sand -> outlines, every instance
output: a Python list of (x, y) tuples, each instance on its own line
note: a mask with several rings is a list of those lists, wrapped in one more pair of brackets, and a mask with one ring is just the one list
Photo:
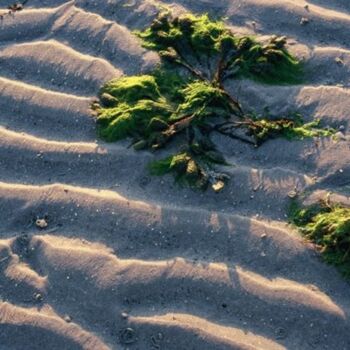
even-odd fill
[[(0, 350), (83, 349), (87, 350), (128, 349), (201, 350), (208, 349), (267, 350), (350, 349), (350, 286), (333, 267), (325, 265), (312, 245), (305, 242), (286, 221), (289, 191), (307, 192), (313, 200), (332, 190), (335, 199), (349, 202), (350, 182), (350, 49), (350, 5), (348, 0), (183, 0), (169, 1), (135, 0), (30, 0), (25, 10), (4, 18), (0, 26)], [(170, 5), (174, 11), (189, 11), (225, 16), (228, 24), (241, 33), (276, 34), (287, 35), (290, 50), (306, 62), (306, 84), (288, 87), (262, 86), (250, 81), (231, 81), (227, 87), (243, 103), (261, 112), (266, 105), (275, 113), (297, 110), (308, 120), (321, 117), (324, 123), (339, 129), (338, 142), (330, 139), (300, 141), (274, 140), (256, 149), (232, 140), (218, 138), (217, 142), (234, 167), (228, 169), (233, 178), (222, 194), (200, 193), (175, 185), (171, 177), (152, 178), (145, 171), (145, 166), (154, 155), (125, 148), (128, 143), (108, 144), (96, 139), (95, 122), (88, 108), (102, 83), (113, 77), (146, 72), (158, 62), (158, 56), (143, 49), (131, 30), (146, 28), (157, 14), (160, 4)], [(37, 218), (47, 220), (47, 227), (40, 229), (34, 224)], [(308, 24), (300, 25), (302, 17), (310, 19)], [(5, 9), (9, 1), (1, 0), (0, 5)]]

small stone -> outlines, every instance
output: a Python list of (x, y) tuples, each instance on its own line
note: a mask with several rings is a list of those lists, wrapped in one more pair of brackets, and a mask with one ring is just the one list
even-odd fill
[(213, 190), (217, 193), (221, 191), (224, 188), (225, 184), (223, 181), (218, 181), (212, 185)]
[(344, 65), (344, 62), (340, 57), (336, 57), (335, 60), (335, 62), (339, 65)]
[(123, 319), (127, 319), (128, 318), (128, 314), (126, 312), (122, 312), (121, 315), (121, 316)]
[(41, 293), (34, 293), (33, 297), (35, 301), (40, 302), (43, 300), (43, 297)]
[(69, 323), (73, 320), (72, 319), (69, 315), (65, 315), (64, 318), (64, 320), (68, 323)]
[(335, 133), (335, 140), (340, 140), (344, 141), (346, 140), (346, 136), (343, 134), (345, 133), (343, 133), (339, 131), (340, 132)]
[(340, 131), (344, 131), (345, 130), (345, 126), (344, 125), (340, 125), (339, 128)]
[(301, 25), (305, 25), (309, 23), (311, 21), (307, 18), (303, 17), (300, 22)]
[(36, 222), (36, 226), (41, 229), (43, 229), (47, 227), (48, 225), (47, 221), (44, 219), (37, 219)]
[(264, 233), (263, 235), (262, 233), (260, 237), (263, 239), (267, 237), (268, 236)]
[(288, 192), (288, 197), (292, 199), (296, 198), (298, 195), (298, 193), (294, 190)]

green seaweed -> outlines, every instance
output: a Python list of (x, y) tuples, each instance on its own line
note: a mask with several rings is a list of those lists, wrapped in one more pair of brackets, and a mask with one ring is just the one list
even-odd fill
[(260, 144), (269, 139), (279, 137), (283, 137), (289, 140), (319, 137), (325, 137), (332, 136), (335, 132), (335, 130), (330, 128), (324, 129), (320, 127), (320, 120), (316, 120), (308, 123), (305, 123), (299, 114), (293, 116), (274, 120), (263, 118), (257, 118), (249, 123), (248, 130), (249, 128), (249, 134), (253, 135), (258, 143)]
[[(303, 74), (302, 65), (285, 47), (286, 37), (273, 37), (266, 43), (258, 42), (254, 37), (236, 35), (226, 28), (224, 22), (211, 20), (208, 15), (197, 16), (188, 14), (173, 18), (170, 13), (166, 13), (157, 18), (149, 28), (142, 32), (135, 33), (142, 39), (145, 48), (158, 51), (162, 57), (173, 63), (195, 70), (199, 69), (198, 65), (210, 65), (210, 60), (217, 61), (219, 68), (229, 76), (250, 78), (270, 84), (278, 83), (282, 84), (301, 83)], [(188, 62), (192, 59), (195, 64)]]
[(230, 101), (227, 97), (225, 91), (204, 81), (195, 80), (195, 81), (189, 84), (182, 90), (183, 102), (179, 105), (175, 115), (171, 118), (175, 120), (188, 115), (196, 115), (196, 122), (203, 121), (204, 117), (209, 117), (211, 116), (229, 118), (235, 111), (232, 107)]
[[(241, 77), (245, 77), (260, 81), (269, 84), (296, 84), (301, 83), (303, 74), (302, 63), (297, 60), (294, 56), (287, 51), (285, 47), (286, 41), (286, 37), (278, 37), (274, 36), (267, 43), (263, 45), (250, 38), (244, 37), (239, 40), (238, 49), (240, 54), (233, 57), (230, 66), (230, 70), (239, 68), (237, 75)], [(239, 49), (242, 45), (243, 49)]]
[(213, 21), (209, 19), (208, 15), (197, 16), (190, 14), (186, 14), (179, 17), (173, 18), (170, 13), (164, 13), (154, 20), (151, 26), (142, 32), (137, 32), (138, 36), (143, 39), (144, 47), (153, 50), (160, 51), (164, 50), (165, 51), (170, 47), (181, 48), (182, 44), (198, 53), (208, 54), (208, 50), (214, 52), (220, 51), (216, 44), (221, 36), (228, 31), (222, 22), (218, 21)]
[(173, 173), (176, 181), (181, 184), (189, 185), (190, 187), (204, 190), (208, 188), (209, 185), (217, 192), (221, 191), (224, 186), (224, 183), (227, 179), (227, 175), (218, 173), (217, 171), (213, 171), (213, 164), (227, 164), (222, 155), (214, 150), (204, 152), (198, 149), (201, 147), (197, 144), (196, 146), (192, 146), (191, 149), (170, 156), (163, 159), (154, 161), (150, 163), (149, 167), (151, 174), (161, 176), (169, 173)]
[(331, 204), (326, 200), (307, 206), (301, 206), (297, 203), (293, 202), (290, 212), (290, 219), (300, 230), (305, 237), (316, 244), (319, 248), (325, 261), (338, 267), (345, 276), (350, 277), (350, 208), (335, 204)]
[[(172, 106), (168, 101), (166, 97), (161, 94), (156, 76), (144, 75), (142, 76), (134, 76), (113, 80), (105, 85), (100, 92), (101, 107), (98, 111), (98, 118), (97, 122), (100, 136), (108, 141), (117, 141), (128, 137), (141, 138), (149, 138), (153, 131), (157, 131), (156, 121), (162, 122), (167, 126), (167, 121), (173, 112)], [(109, 104), (106, 107), (106, 101), (102, 98), (107, 95)], [(109, 102), (115, 100), (116, 104), (111, 106)]]
[(157, 161), (155, 161), (150, 164), (150, 168), (151, 174), (156, 175), (164, 175), (168, 173), (173, 173), (177, 182), (190, 185), (192, 187), (204, 189), (208, 186), (208, 182), (204, 171), (195, 159), (187, 152), (182, 152)]
[(135, 150), (149, 149), (154, 150), (162, 148), (176, 138), (187, 146), (181, 146), (181, 151), (153, 163), (150, 168), (153, 174), (173, 173), (178, 181), (202, 189), (210, 185), (216, 191), (220, 191), (227, 177), (220, 173), (220, 167), (228, 164), (212, 141), (211, 136), (214, 132), (258, 146), (269, 139), (283, 137), (291, 140), (309, 137), (324, 137), (333, 134), (333, 130), (320, 128), (319, 120), (305, 124), (299, 115), (274, 119), (268, 116), (260, 117), (246, 113), (238, 101), (227, 92), (224, 85), (226, 79), (243, 77), (269, 83), (289, 84), (299, 82), (302, 75), (302, 64), (287, 51), (285, 37), (273, 37), (266, 42), (258, 42), (257, 38), (236, 35), (224, 25), (223, 21), (213, 21), (206, 15), (196, 16), (189, 13), (175, 18), (169, 13), (159, 15), (148, 29), (137, 33), (146, 48), (157, 51), (161, 58), (161, 64), (156, 70), (146, 75), (127, 77), (112, 80), (103, 86), (99, 94), (100, 102), (96, 108), (98, 129), (101, 137), (110, 142), (131, 137)]

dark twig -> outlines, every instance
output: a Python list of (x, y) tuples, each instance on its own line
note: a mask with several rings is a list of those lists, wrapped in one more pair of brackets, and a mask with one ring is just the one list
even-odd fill
[(191, 73), (198, 78), (204, 81), (208, 81), (209, 80), (205, 78), (203, 74), (190, 64), (181, 53), (177, 50), (176, 51), (176, 52), (180, 59), (175, 61), (181, 65), (185, 68)]
[(242, 136), (235, 134), (231, 131), (228, 131), (220, 129), (214, 128), (214, 132), (215, 131), (230, 138), (239, 140), (245, 143), (252, 145), (257, 146), (257, 143), (252, 140), (246, 138)]
[(220, 55), (220, 56), (214, 76), (212, 80), (213, 84), (217, 85), (218, 86), (222, 89), (223, 89), (223, 81), (222, 77), (224, 72), (225, 64), (223, 55)]

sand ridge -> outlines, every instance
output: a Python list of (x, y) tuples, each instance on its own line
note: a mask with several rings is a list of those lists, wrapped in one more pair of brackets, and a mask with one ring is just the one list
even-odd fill
[[(194, 1), (115, 0), (105, 2), (82, 0), (32, 0), (24, 10), (0, 21), (0, 349), (84, 349), (88, 350), (121, 349), (195, 349), (275, 350), (350, 349), (350, 294), (348, 285), (333, 268), (321, 263), (318, 254), (285, 222), (289, 190), (307, 191), (319, 198), (330, 190), (338, 194), (333, 196), (348, 203), (350, 188), (350, 141), (349, 137), (350, 85), (349, 31), (350, 9), (347, 0), (278, 1), (242, 0)], [(249, 33), (288, 35), (289, 48), (306, 63), (306, 83), (298, 86), (263, 86), (250, 81), (229, 81), (226, 88), (239, 97), (241, 103), (260, 111), (267, 105), (275, 115), (297, 109), (309, 120), (316, 117), (338, 129), (338, 140), (307, 140), (292, 143), (285, 140), (270, 141), (258, 149), (219, 137), (217, 141), (225, 155), (234, 166), (228, 170), (233, 179), (222, 194), (198, 193), (174, 185), (172, 178), (152, 178), (144, 170), (153, 155), (128, 149), (128, 143), (108, 144), (96, 139), (95, 121), (89, 108), (100, 85), (111, 78), (146, 72), (158, 62), (158, 57), (142, 48), (132, 31), (148, 26), (162, 6), (169, 6), (176, 12), (191, 11), (225, 16), (228, 25)], [(36, 218), (46, 218), (48, 227), (40, 230), (35, 224)], [(311, 19), (306, 26), (300, 24), (302, 16)]]

